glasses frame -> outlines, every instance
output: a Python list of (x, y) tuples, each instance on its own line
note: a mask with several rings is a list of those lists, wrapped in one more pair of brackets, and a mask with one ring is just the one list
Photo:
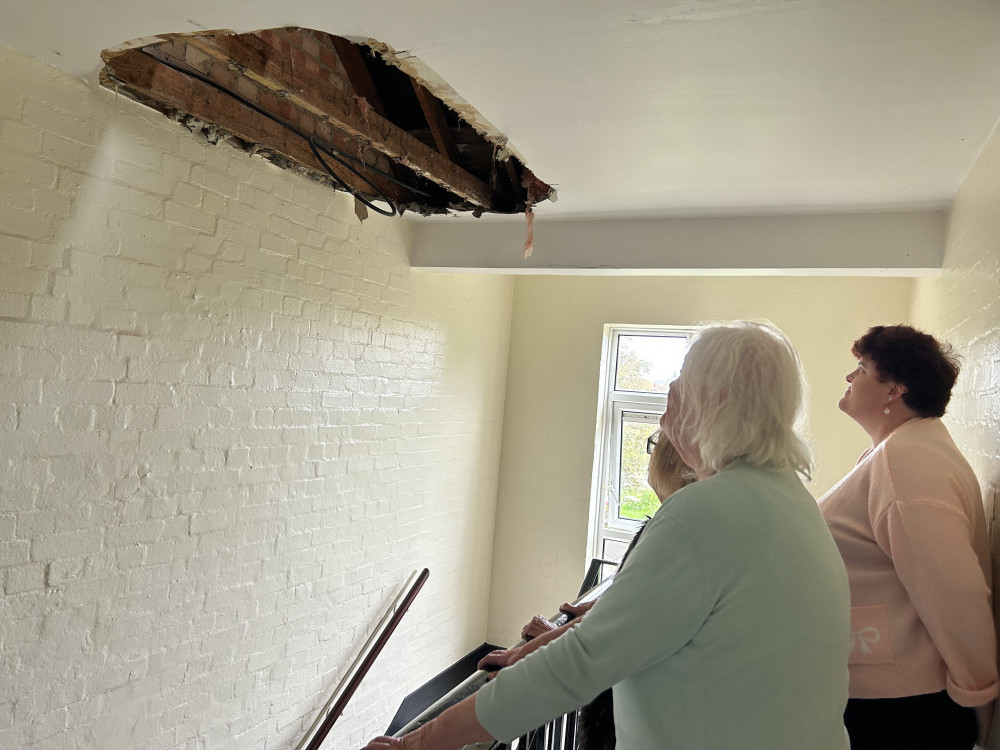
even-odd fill
[(647, 455), (652, 455), (654, 449), (657, 444), (660, 432), (659, 429), (648, 437), (646, 441), (646, 451)]

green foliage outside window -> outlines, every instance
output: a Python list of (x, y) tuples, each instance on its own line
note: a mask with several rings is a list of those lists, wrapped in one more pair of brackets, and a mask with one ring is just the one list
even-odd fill
[(620, 507), (620, 517), (638, 520), (644, 520), (648, 517), (653, 515), (659, 507), (660, 503), (654, 492), (648, 487), (638, 496), (623, 495)]
[(625, 421), (622, 426), (622, 446), (620, 488), (620, 516), (624, 518), (643, 520), (654, 513), (659, 506), (659, 501), (647, 482), (647, 477), (649, 458), (645, 450), (646, 440), (657, 428), (656, 423)]
[(620, 340), (618, 353), (615, 390), (623, 390), (645, 392), (662, 392), (662, 385), (658, 388), (651, 378), (651, 362), (643, 358), (631, 340), (641, 337), (632, 337), (622, 336)]
[[(614, 389), (620, 391), (666, 394), (669, 383), (677, 376), (684, 351), (685, 337), (676, 336), (621, 335), (618, 342)], [(621, 446), (619, 488), (619, 517), (628, 519), (643, 520), (657, 511), (660, 501), (646, 481), (649, 459), (645, 449), (647, 437), (659, 427), (654, 421), (626, 420), (621, 425)]]

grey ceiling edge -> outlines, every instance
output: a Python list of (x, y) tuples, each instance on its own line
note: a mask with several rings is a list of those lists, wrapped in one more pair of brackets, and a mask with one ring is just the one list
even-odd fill
[(525, 221), (415, 221), (411, 267), (427, 270), (532, 274), (558, 273), (708, 275), (736, 273), (752, 274), (926, 276), (938, 272), (943, 262), (947, 219), (945, 210), (922, 211), (703, 218), (658, 218), (548, 221), (538, 216), (534, 222), (533, 256), (524, 260)]

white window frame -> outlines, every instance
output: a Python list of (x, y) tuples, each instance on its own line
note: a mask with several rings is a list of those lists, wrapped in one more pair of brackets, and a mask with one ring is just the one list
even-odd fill
[(603, 546), (605, 538), (629, 544), (641, 522), (620, 518), (618, 510), (621, 451), (621, 426), (624, 421), (649, 422), (649, 433), (654, 432), (666, 404), (666, 394), (657, 394), (614, 390), (620, 336), (648, 335), (653, 336), (678, 336), (688, 339), (696, 330), (690, 327), (667, 326), (607, 325), (604, 328), (594, 467), (588, 540), (588, 559), (603, 558)]

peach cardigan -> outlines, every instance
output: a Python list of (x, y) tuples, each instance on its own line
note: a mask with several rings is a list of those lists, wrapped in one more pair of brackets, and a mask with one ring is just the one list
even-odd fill
[(851, 594), (852, 648), (849, 663), (851, 697), (865, 699), (900, 697), (946, 691), (957, 704), (970, 707), (988, 703), (998, 692), (995, 637), (990, 594), (991, 574), (989, 546), (979, 483), (940, 419), (913, 419), (903, 424), (878, 446), (865, 452), (854, 469), (818, 502), (847, 567)]

